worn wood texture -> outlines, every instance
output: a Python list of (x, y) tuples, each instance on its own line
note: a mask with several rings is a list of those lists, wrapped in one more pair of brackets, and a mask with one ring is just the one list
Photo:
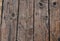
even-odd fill
[(18, 0), (4, 0), (3, 7), (4, 5), (3, 10), (3, 17), (2, 22), (1, 35), (1, 41), (16, 41), (16, 31), (17, 23), (17, 19), (18, 7)]
[(1, 41), (1, 24), (2, 24), (1, 20), (1, 16), (2, 12), (1, 14), (2, 10), (2, 0), (0, 0), (0, 41)]
[(0, 0), (0, 26), (1, 24), (1, 14), (2, 10), (1, 12), (2, 8), (2, 0)]
[(34, 41), (48, 41), (48, 34), (49, 36), (48, 31), (48, 27), (49, 29), (48, 24), (48, 0), (35, 0), (35, 7), (34, 20)]
[(50, 0), (50, 41), (60, 41), (60, 0)]
[(18, 26), (18, 32), (17, 41), (33, 41), (33, 0), (20, 0), (19, 4), (20, 2), (19, 7), (19, 13)]
[(0, 0), (0, 26), (1, 24), (1, 11), (2, 7), (1, 9), (2, 5), (2, 0)]
[[(1, 25), (1, 12), (2, 0), (0, 0), (0, 41), (49, 41), (50, 38), (50, 41), (60, 41), (60, 0), (8, 0), (4, 0), (3, 7), (2, 23), (2, 28)], [(49, 3), (47, 2), (49, 1)], [(50, 33), (49, 31), (50, 29)]]

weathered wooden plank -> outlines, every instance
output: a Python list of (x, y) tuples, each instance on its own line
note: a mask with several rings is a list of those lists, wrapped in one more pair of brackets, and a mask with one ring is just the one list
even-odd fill
[(0, 26), (1, 24), (1, 14), (2, 4), (2, 0), (0, 0)]
[(60, 0), (50, 0), (50, 41), (60, 41)]
[(0, 40), (1, 41), (1, 28), (2, 22), (1, 21), (2, 21), (1, 17), (2, 11), (2, 0), (0, 0)]
[(3, 7), (4, 5), (3, 10), (3, 17), (2, 22), (1, 35), (1, 41), (16, 41), (16, 31), (17, 23), (17, 19), (18, 7), (18, 0), (4, 0)]
[(35, 7), (34, 20), (34, 41), (48, 41), (48, 34), (49, 36), (48, 31), (48, 27), (49, 29), (48, 24), (48, 0), (35, 0)]
[(19, 18), (18, 22), (19, 20), (18, 25), (18, 32), (17, 41), (33, 41), (33, 0), (20, 0), (19, 9)]

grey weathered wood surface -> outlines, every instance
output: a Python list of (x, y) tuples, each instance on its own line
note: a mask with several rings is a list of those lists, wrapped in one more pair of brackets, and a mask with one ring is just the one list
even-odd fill
[(18, 32), (17, 41), (33, 41), (33, 0), (20, 0), (19, 5), (19, 13), (18, 26)]
[(1, 17), (2, 11), (2, 0), (0, 0), (0, 40), (1, 41), (1, 28), (2, 22), (1, 21), (2, 21)]
[(1, 14), (2, 4), (2, 0), (0, 0), (0, 26), (1, 24)]
[[(4, 0), (3, 5), (3, 10), (2, 21), (2, 25), (1, 25), (0, 26), (0, 41), (49, 41), (50, 38), (50, 41), (60, 41), (60, 0)], [(0, 13), (0, 24), (1, 24), (1, 15)]]
[(50, 0), (50, 4), (51, 2), (50, 7), (50, 41), (60, 41), (60, 0)]
[(17, 13), (18, 9), (18, 0), (4, 0), (3, 7), (4, 5), (3, 10), (3, 17), (2, 22), (1, 35), (1, 41), (16, 41), (16, 33), (17, 21), (17, 15), (18, 11)]
[(48, 41), (48, 34), (49, 36), (48, 30), (49, 26), (48, 28), (48, 0), (35, 0), (35, 7), (34, 20), (34, 41)]

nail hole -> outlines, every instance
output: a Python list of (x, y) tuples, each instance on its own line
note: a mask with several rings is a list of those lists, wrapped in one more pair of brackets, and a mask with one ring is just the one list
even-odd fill
[(58, 38), (58, 41), (60, 41), (60, 38)]
[(39, 2), (39, 7), (42, 9), (44, 7), (42, 2)]
[(6, 3), (9, 4), (9, 2)]
[(12, 13), (12, 17), (16, 16), (14, 15), (16, 14)]
[(53, 5), (56, 5), (56, 2), (53, 2)]
[(39, 5), (42, 6), (43, 6), (43, 4), (39, 2)]
[(45, 16), (45, 18), (48, 18), (48, 16)]
[(47, 20), (48, 16), (45, 16), (44, 19)]

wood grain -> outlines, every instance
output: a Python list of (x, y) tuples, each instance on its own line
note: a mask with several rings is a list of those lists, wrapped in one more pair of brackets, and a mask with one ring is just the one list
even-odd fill
[(48, 28), (48, 0), (35, 0), (35, 7), (34, 20), (34, 41), (48, 41), (48, 34), (49, 36), (48, 30), (49, 26)]
[(0, 41), (1, 41), (1, 28), (2, 23), (1, 20), (2, 22), (1, 17), (2, 12), (1, 14), (2, 10), (2, 0), (0, 0)]
[(1, 35), (1, 41), (16, 41), (16, 31), (17, 23), (17, 19), (18, 7), (18, 0), (4, 0), (3, 7), (4, 5), (3, 10), (3, 17), (2, 22)]
[(0, 0), (0, 26), (1, 24), (1, 14), (2, 4), (2, 0)]
[[(2, 28), (1, 25), (1, 12), (2, 0), (0, 0), (0, 41), (49, 41), (49, 39), (50, 38), (50, 40), (51, 41), (60, 41), (60, 0), (49, 0), (49, 4), (48, 5), (48, 0), (4, 0), (3, 6), (3, 10), (2, 23)], [(50, 32), (49, 31), (49, 24), (50, 26)], [(50, 17), (50, 21), (49, 19)], [(50, 33), (50, 36), (50, 37), (49, 36)]]
[(50, 41), (60, 41), (59, 38), (60, 40), (60, 0), (50, 0)]
[(20, 0), (19, 9), (19, 13), (18, 26), (18, 32), (17, 41), (33, 41), (33, 0)]

